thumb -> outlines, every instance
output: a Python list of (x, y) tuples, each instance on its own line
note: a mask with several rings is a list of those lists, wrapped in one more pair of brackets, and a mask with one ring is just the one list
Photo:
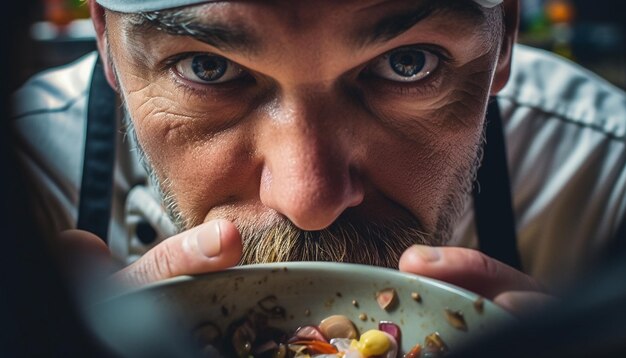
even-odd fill
[(224, 220), (215, 220), (203, 224), (165, 240), (153, 248), (132, 264), (113, 275), (113, 279), (132, 286), (137, 286), (181, 275), (189, 275), (205, 273), (224, 269), (236, 265), (241, 257), (242, 245), (239, 232), (231, 222)]
[(400, 270), (433, 278), (459, 286), (484, 296), (489, 299), (493, 299), (498, 295), (507, 291), (542, 291), (541, 285), (531, 277), (499, 261), (489, 257), (476, 250), (457, 247), (435, 247), (415, 245), (405, 251), (400, 260), (399, 266)]

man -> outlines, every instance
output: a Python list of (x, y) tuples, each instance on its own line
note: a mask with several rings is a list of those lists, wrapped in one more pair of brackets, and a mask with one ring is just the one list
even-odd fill
[[(88, 169), (104, 175), (108, 172), (92, 165), (88, 135), (84, 159), (75, 139), (99, 130), (89, 122), (115, 107), (96, 83), (104, 79), (117, 94), (120, 124), (127, 130), (117, 136), (113, 200), (113, 223), (99, 234), (106, 237), (114, 257), (131, 263), (115, 275), (134, 285), (174, 276), (219, 270), (239, 263), (293, 260), (333, 260), (387, 266), (448, 281), (479, 293), (512, 310), (547, 300), (541, 285), (568, 276), (597, 259), (616, 236), (626, 210), (624, 144), (626, 101), (623, 93), (571, 65), (529, 49), (515, 47), (519, 3), (513, 0), (403, 1), (279, 1), (219, 2), (184, 0), (142, 1), (98, 0), (89, 2), (97, 35), (100, 60), (93, 55), (63, 69), (33, 79), (17, 96), (16, 124), (24, 135), (26, 164), (45, 188), (42, 202), (63, 229), (91, 227), (80, 216), (90, 199)], [(66, 231), (62, 236), (69, 252), (74, 249), (108, 252), (102, 240), (83, 231)], [(503, 114), (513, 195), (510, 202), (507, 167), (498, 111)], [(145, 174), (136, 166), (142, 161), (151, 180), (143, 186)], [(469, 248), (479, 247), (499, 260)]]

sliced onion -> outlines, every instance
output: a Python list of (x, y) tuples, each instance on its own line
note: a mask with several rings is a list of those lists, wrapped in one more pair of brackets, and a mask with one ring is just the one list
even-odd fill
[(292, 338), (289, 339), (288, 343), (290, 343), (301, 340), (314, 340), (328, 342), (328, 341), (320, 331), (317, 327), (309, 325), (308, 326), (304, 326), (297, 329)]
[(351, 346), (352, 339), (344, 338), (335, 338), (331, 339), (330, 344), (334, 345), (340, 353), (341, 352), (347, 352), (350, 348), (350, 344)]
[(398, 343), (394, 337), (390, 334), (384, 331), (383, 332), (388, 338), (390, 342), (390, 346), (387, 352), (383, 357), (386, 358), (397, 358), (398, 354)]
[(333, 315), (328, 317), (321, 321), (318, 327), (320, 331), (323, 335), (329, 339), (336, 338), (349, 338), (353, 339), (358, 336), (358, 332), (352, 321), (348, 317), (341, 315)]
[(398, 345), (402, 344), (401, 343), (401, 331), (399, 326), (392, 322), (385, 321), (381, 321), (379, 324), (378, 328), (382, 331), (389, 334), (394, 338)]

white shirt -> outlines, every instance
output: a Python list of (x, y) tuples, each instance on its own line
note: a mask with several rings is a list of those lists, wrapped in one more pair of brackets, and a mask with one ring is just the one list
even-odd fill
[[(620, 90), (586, 70), (546, 52), (519, 45), (514, 50), (511, 79), (498, 98), (503, 117), (519, 247), (524, 271), (547, 283), (570, 276), (591, 263), (614, 237), (621, 222), (626, 216), (626, 95)], [(45, 192), (45, 202), (41, 203), (64, 228), (75, 227), (80, 189), (89, 86), (96, 55), (92, 53), (67, 66), (42, 73), (29, 80), (15, 95), (16, 112), (14, 118), (22, 143), (20, 150), (28, 170)], [(114, 176), (113, 206), (109, 243), (113, 256), (124, 262), (131, 262), (159, 241), (175, 233), (175, 229), (154, 197), (141, 166), (131, 138), (120, 130), (117, 140), (117, 158)], [(472, 247), (477, 245), (472, 207), (468, 205), (456, 228), (451, 244)], [(135, 235), (136, 223), (145, 219), (159, 232), (157, 241), (148, 245), (142, 244)]]

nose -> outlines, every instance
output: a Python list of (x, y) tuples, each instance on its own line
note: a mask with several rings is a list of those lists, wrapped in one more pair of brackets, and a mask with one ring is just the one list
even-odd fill
[(354, 128), (350, 129), (342, 109), (335, 111), (329, 101), (314, 100), (309, 94), (306, 99), (286, 98), (273, 110), (273, 117), (269, 121), (264, 137), (262, 148), (264, 160), (260, 186), (260, 199), (263, 204), (285, 216), (295, 225), (301, 229), (309, 231), (324, 229), (334, 222), (346, 208), (360, 204), (363, 200), (363, 188), (355, 161)]

